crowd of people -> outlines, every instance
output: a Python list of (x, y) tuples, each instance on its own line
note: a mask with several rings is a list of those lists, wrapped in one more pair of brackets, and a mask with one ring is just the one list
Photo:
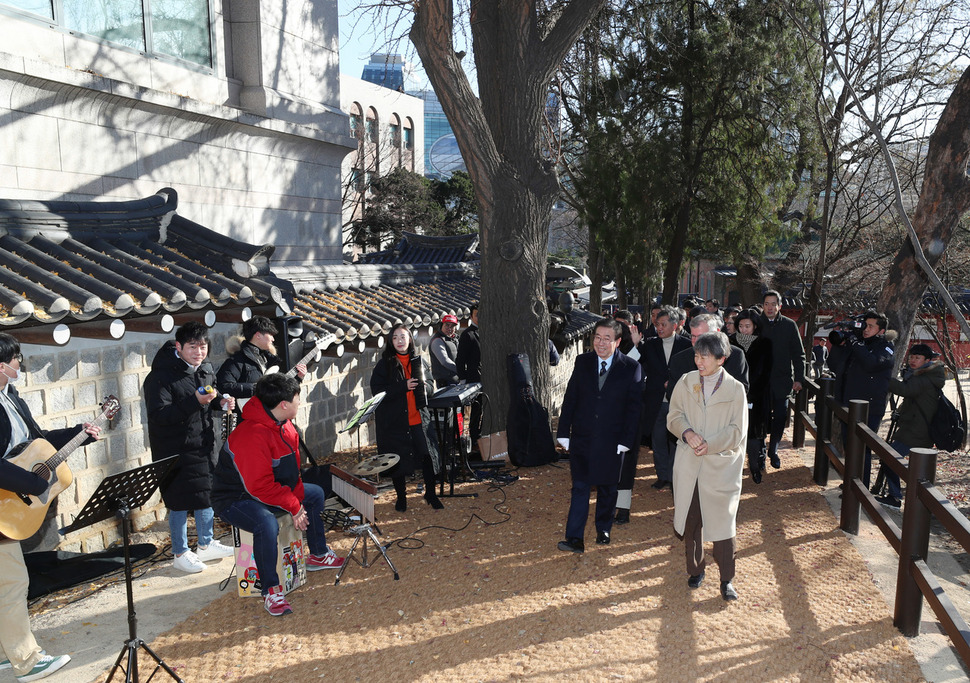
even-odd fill
[[(788, 398), (803, 388), (807, 360), (796, 324), (781, 313), (781, 294), (768, 290), (755, 308), (720, 307), (719, 301), (651, 307), (648, 320), (624, 310), (595, 323), (589, 352), (577, 356), (563, 399), (556, 438), (569, 455), (572, 482), (562, 551), (584, 553), (591, 489), (597, 488), (594, 522), (597, 544), (610, 544), (613, 525), (629, 524), (640, 445), (652, 450), (657, 490), (672, 489), (675, 533), (684, 540), (688, 587), (700, 588), (706, 576), (703, 540), (712, 541), (724, 600), (739, 599), (735, 586), (736, 524), (745, 461), (753, 483), (761, 484), (767, 465), (779, 469)], [(168, 514), (174, 569), (190, 573), (204, 571), (207, 562), (233, 555), (233, 549), (213, 538), (214, 517), (253, 534), (253, 552), (266, 611), (276, 617), (292, 612), (276, 571), (279, 525), (285, 520), (307, 535), (306, 570), (339, 569), (344, 561), (327, 544), (323, 520), (324, 489), (301, 479), (300, 433), (294, 422), (301, 404), (301, 382), (308, 370), (302, 362), (283, 374), (275, 345), (276, 325), (259, 315), (243, 323), (237, 345), (216, 372), (208, 360), (210, 342), (205, 324), (187, 322), (156, 353), (144, 387), (152, 459), (178, 458), (159, 486)], [(372, 394), (385, 394), (376, 412), (377, 451), (401, 456), (390, 475), (396, 493), (395, 510), (407, 511), (407, 477), (420, 469), (426, 503), (436, 510), (444, 507), (435, 492), (446, 447), (433, 428), (427, 400), (436, 388), (482, 381), (482, 360), (476, 304), (468, 326), (459, 337), (457, 316), (445, 314), (424, 358), (405, 324), (394, 325), (369, 380)], [(901, 378), (892, 377), (895, 348), (885, 315), (870, 311), (816, 339), (811, 358), (813, 373), (835, 377), (835, 398), (844, 405), (855, 398), (868, 402), (868, 426), (878, 431), (891, 394), (901, 398), (888, 439), (902, 457), (913, 448), (934, 446), (929, 424), (946, 375), (937, 353), (924, 343), (912, 346)], [(36, 496), (48, 489), (49, 481), (6, 460), (17, 446), (41, 437), (58, 446), (84, 431), (92, 441), (101, 433), (91, 422), (68, 429), (42, 431), (15, 389), (24, 359), (16, 338), (0, 332), (0, 489)], [(7, 658), (0, 668), (10, 667), (21, 681), (39, 680), (64, 666), (71, 658), (46, 654), (30, 632), (26, 600), (28, 577), (19, 542), (0, 542), (0, 643)], [(899, 477), (887, 469), (888, 491), (876, 498), (886, 505), (899, 508), (902, 495)], [(472, 443), (481, 435), (482, 405), (475, 402), (470, 409)], [(193, 514), (197, 541), (193, 550), (188, 539), (188, 513)], [(868, 486), (871, 468), (868, 452), (862, 476)]]
[[(807, 358), (796, 322), (781, 314), (782, 296), (769, 289), (758, 306), (722, 308), (714, 298), (701, 303), (688, 299), (681, 307), (653, 305), (648, 320), (623, 309), (601, 319), (594, 329), (591, 351), (578, 357), (564, 397), (557, 438), (570, 457), (572, 489), (564, 539), (557, 545), (562, 551), (585, 552), (584, 533), (592, 487), (598, 489), (594, 523), (597, 544), (609, 543), (613, 524), (629, 524), (640, 444), (651, 448), (656, 474), (653, 489), (673, 488), (675, 532), (684, 539), (689, 587), (698, 588), (706, 577), (702, 539), (714, 542), (714, 557), (720, 571), (722, 597), (727, 601), (739, 598), (733, 583), (737, 511), (745, 462), (753, 484), (761, 484), (769, 463), (774, 470), (782, 467), (781, 445), (791, 395), (803, 390)], [(895, 348), (885, 315), (869, 310), (852, 323), (840, 324), (816, 337), (809, 366), (814, 375), (835, 377), (835, 398), (845, 407), (853, 398), (868, 401), (868, 426), (878, 432), (890, 393), (903, 397), (887, 439), (901, 457), (915, 447), (933, 446), (929, 426), (946, 373), (935, 352), (922, 342), (913, 346), (901, 378), (891, 378)], [(900, 477), (886, 467), (887, 491), (873, 489), (878, 501), (890, 507), (901, 507)], [(867, 451), (862, 479), (869, 486), (872, 456)]]

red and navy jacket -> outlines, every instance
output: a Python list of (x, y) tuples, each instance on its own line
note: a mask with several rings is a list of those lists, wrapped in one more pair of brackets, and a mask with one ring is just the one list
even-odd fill
[(294, 515), (300, 510), (304, 496), (304, 489), (300, 474), (299, 451), (299, 435), (291, 421), (278, 422), (257, 398), (253, 397), (245, 404), (242, 421), (232, 432), (221, 450), (213, 476), (211, 503), (217, 515), (239, 500), (254, 499), (271, 506), (278, 507)]

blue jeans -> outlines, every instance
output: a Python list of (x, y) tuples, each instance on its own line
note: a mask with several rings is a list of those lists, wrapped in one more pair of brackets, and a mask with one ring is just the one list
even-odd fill
[[(888, 487), (888, 496), (898, 500), (902, 500), (901, 483), (899, 476), (887, 466), (885, 469), (885, 474)], [(902, 457), (908, 456), (911, 448), (899, 441), (894, 441), (889, 445)]]
[[(238, 500), (219, 513), (220, 518), (229, 524), (253, 534), (253, 556), (262, 586), (262, 594), (266, 595), (270, 588), (281, 585), (276, 569), (278, 558), (278, 542), (279, 524), (275, 515), (282, 510), (253, 499)], [(322, 488), (314, 484), (304, 483), (304, 496), (303, 505), (307, 512), (309, 524), (306, 532), (309, 552), (313, 555), (325, 555), (328, 551), (325, 536), (324, 522), (320, 516), (324, 509), (325, 500)]]
[[(187, 524), (188, 511), (174, 511), (170, 510), (168, 516), (173, 555), (179, 556), (188, 551)], [(198, 541), (199, 546), (206, 547), (211, 543), (213, 536), (213, 524), (214, 514), (211, 507), (194, 511)]]

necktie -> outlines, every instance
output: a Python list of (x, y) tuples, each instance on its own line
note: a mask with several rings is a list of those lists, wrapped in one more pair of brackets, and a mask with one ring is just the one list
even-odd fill
[(600, 377), (604, 376), (607, 372), (607, 366), (606, 361), (601, 361), (601, 368), (599, 374)]

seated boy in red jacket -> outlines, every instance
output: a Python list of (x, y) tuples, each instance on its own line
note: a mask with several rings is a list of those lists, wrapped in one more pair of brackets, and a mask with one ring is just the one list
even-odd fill
[(308, 571), (340, 568), (344, 562), (326, 545), (324, 524), (321, 517), (325, 501), (323, 490), (317, 485), (301, 482), (299, 461), (299, 436), (292, 422), (300, 406), (300, 386), (297, 380), (278, 373), (263, 377), (256, 384), (253, 397), (243, 409), (243, 420), (230, 435), (220, 454), (213, 478), (211, 501), (215, 512), (226, 522), (253, 534), (253, 554), (262, 587), (265, 608), (274, 617), (293, 612), (282, 592), (282, 586), (276, 571), (279, 527), (275, 513), (282, 509), (292, 515), (295, 528), (306, 532), (309, 549), (306, 565)]

